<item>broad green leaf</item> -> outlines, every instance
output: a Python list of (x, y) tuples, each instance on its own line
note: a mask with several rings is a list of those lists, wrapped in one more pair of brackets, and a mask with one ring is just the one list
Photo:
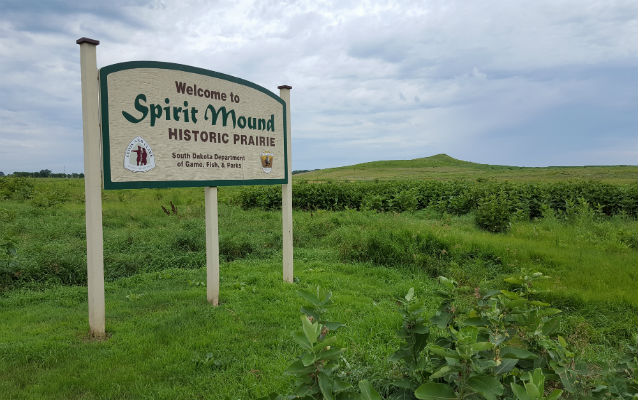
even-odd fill
[(441, 276), (439, 276), (438, 279), (439, 283), (443, 285), (446, 289), (451, 290), (453, 290), (455, 287), (457, 283), (453, 279), (449, 279), (445, 277)]
[(491, 333), (489, 337), (489, 341), (495, 346), (497, 346), (504, 342), (509, 337), (502, 333)]
[(501, 360), (501, 364), (496, 367), (494, 371), (496, 375), (501, 375), (509, 372), (515, 367), (518, 362), (518, 359), (510, 358), (504, 358)]
[(440, 378), (444, 376), (451, 371), (451, 370), (450, 366), (446, 365), (445, 365), (442, 367), (437, 371), (430, 375), (429, 379), (432, 380)]
[(535, 398), (541, 397), (540, 396), (540, 391), (538, 387), (532, 382), (528, 382), (524, 384), (526, 391), (530, 397)]
[(415, 314), (421, 314), (425, 312), (426, 310), (424, 306), (423, 305), (416, 302), (413, 302), (408, 305), (407, 309), (410, 313)]
[(551, 392), (551, 393), (547, 398), (547, 400), (557, 400), (562, 395), (563, 391), (559, 389), (556, 389)]
[(390, 385), (397, 387), (405, 389), (414, 389), (414, 385), (410, 379), (404, 378), (400, 380), (393, 380)]
[(533, 301), (530, 301), (530, 305), (541, 307), (547, 307), (551, 305), (548, 303), (543, 302), (535, 300), (531, 300)]
[(414, 289), (415, 288), (411, 287), (405, 297), (405, 300), (409, 302), (414, 298)]
[(516, 396), (518, 400), (535, 400), (527, 394), (527, 393), (523, 387), (519, 385), (512, 382), (510, 386), (511, 386), (512, 391)]
[(509, 277), (504, 279), (505, 282), (516, 285), (521, 285), (524, 283), (520, 278), (514, 277)]
[(333, 392), (335, 393), (339, 393), (349, 389), (353, 386), (352, 385), (336, 377), (333, 381)]
[(474, 352), (486, 351), (494, 349), (492, 343), (488, 342), (478, 342), (472, 344), (471, 347)]
[(311, 385), (301, 385), (296, 388), (294, 394), (293, 398), (310, 399), (308, 398), (312, 399), (315, 394), (319, 393), (319, 388), (317, 388), (315, 384)]
[(418, 325), (413, 328), (413, 332), (417, 334), (428, 334), (429, 332), (429, 328), (426, 326), (422, 324), (420, 325)]
[(544, 386), (545, 378), (541, 369), (542, 368), (536, 368), (530, 375), (533, 382), (540, 392), (544, 392)]
[(323, 396), (324, 400), (334, 400), (333, 390), (332, 385), (332, 379), (321, 371), (318, 375), (318, 379), (319, 387)]
[(328, 360), (326, 364), (323, 366), (322, 371), (327, 374), (329, 375), (331, 374), (338, 369), (339, 365), (337, 361), (332, 360)]
[(497, 363), (494, 359), (490, 359), (479, 358), (472, 361), (474, 365), (474, 371), (479, 374), (497, 367)]
[(496, 400), (498, 396), (503, 395), (504, 389), (502, 385), (497, 378), (492, 376), (483, 375), (481, 376), (473, 376), (466, 382), (471, 389), (480, 394), (487, 400)]
[(313, 348), (311, 344), (308, 341), (304, 334), (302, 334), (298, 332), (296, 332), (293, 336), (294, 340), (301, 346), (305, 349), (311, 351)]
[(459, 329), (458, 334), (458, 341), (464, 344), (472, 344), (476, 343), (479, 331), (477, 327), (473, 326), (464, 326)]
[(535, 354), (523, 349), (516, 347), (508, 346), (503, 348), (502, 348), (500, 353), (502, 358), (515, 358), (519, 359), (530, 360), (538, 358)]
[(395, 362), (411, 356), (411, 352), (405, 349), (400, 349), (390, 356), (389, 360)]
[(320, 359), (327, 360), (333, 360), (338, 358), (345, 350), (344, 348), (332, 348), (330, 349), (322, 352), (318, 355)]
[(543, 316), (550, 316), (558, 314), (563, 312), (559, 309), (553, 308), (544, 308), (546, 309), (539, 310), (539, 314)]
[(486, 326), (488, 322), (484, 319), (479, 317), (475, 317), (473, 318), (469, 318), (463, 321), (464, 325), (481, 327), (482, 326)]
[(335, 331), (341, 327), (344, 327), (345, 325), (345, 324), (338, 322), (325, 322), (324, 324), (329, 330), (330, 331)]
[(507, 305), (511, 308), (515, 310), (523, 307), (527, 304), (528, 301), (522, 298), (514, 300), (512, 300), (508, 301)]
[(314, 345), (313, 349), (316, 353), (324, 349), (325, 347), (334, 345), (337, 341), (337, 337), (335, 336), (329, 336), (331, 337), (326, 337), (323, 341), (319, 342)]
[(431, 383), (425, 383), (418, 387), (414, 394), (417, 399), (424, 400), (455, 400), (457, 399), (456, 395), (453, 390), (449, 385), (441, 383)]
[(500, 290), (496, 289), (493, 289), (488, 291), (484, 294), (483, 299), (486, 299), (498, 294), (500, 294)]
[(316, 309), (313, 307), (306, 307), (302, 306), (300, 309), (300, 312), (307, 315), (307, 316), (311, 316), (316, 320), (320, 320), (320, 312)]
[(301, 361), (305, 367), (313, 365), (316, 360), (316, 358), (314, 354), (310, 353), (304, 353), (301, 357)]
[(430, 318), (430, 322), (440, 328), (444, 330), (451, 318), (451, 314), (447, 312), (442, 312), (438, 311), (435, 315)]
[(559, 367), (554, 361), (550, 363), (555, 373), (559, 376), (564, 389), (570, 393), (574, 393), (575, 389), (574, 385), (570, 376), (567, 369), (563, 367)]
[(310, 303), (315, 306), (319, 306), (323, 303), (317, 297), (315, 294), (309, 291), (305, 290), (298, 290), (297, 293), (300, 296)]
[(314, 368), (311, 366), (304, 366), (301, 360), (297, 360), (288, 367), (285, 371), (286, 374), (290, 375), (294, 374), (295, 375), (299, 375), (308, 374), (312, 372)]
[(453, 358), (458, 360), (459, 356), (455, 351), (448, 349), (435, 345), (430, 345), (428, 348), (430, 352), (441, 357), (448, 357)]
[(370, 383), (370, 382), (366, 380), (363, 380), (359, 382), (359, 386), (361, 393), (361, 399), (364, 400), (382, 400), (381, 396), (378, 393)]
[(301, 316), (303, 331), (305, 336), (310, 344), (313, 345), (316, 343), (318, 334), (319, 326), (318, 322), (312, 322), (304, 315)]
[(548, 336), (552, 334), (558, 330), (560, 326), (560, 319), (558, 318), (553, 318), (545, 322), (542, 328), (542, 332), (543, 334)]

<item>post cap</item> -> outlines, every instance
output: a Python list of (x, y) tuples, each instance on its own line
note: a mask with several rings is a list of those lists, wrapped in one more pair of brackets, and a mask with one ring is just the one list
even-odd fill
[(288, 90), (292, 89), (292, 87), (288, 85), (282, 85), (277, 87), (279, 88), (277, 89), (288, 89)]
[(81, 44), (86, 43), (98, 46), (100, 42), (97, 40), (91, 39), (86, 37), (82, 37), (76, 41), (76, 44)]

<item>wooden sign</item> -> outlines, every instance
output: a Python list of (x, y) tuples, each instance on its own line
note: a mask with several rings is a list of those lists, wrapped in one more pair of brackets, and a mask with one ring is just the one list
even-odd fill
[(210, 186), (262, 184), (283, 184), (288, 182), (286, 135), (286, 107), (282, 98), (260, 86), (245, 80), (216, 72), (179, 64), (145, 61), (136, 61), (110, 65), (100, 69), (100, 83), (104, 182), (104, 189), (156, 187)]
[(85, 185), (88, 302), (90, 331), (94, 337), (105, 338), (104, 272), (102, 210), (102, 176), (105, 189), (123, 189), (198, 186), (204, 186), (206, 233), (206, 251), (207, 301), (216, 306), (219, 302), (219, 250), (217, 185), (282, 184), (282, 247), (283, 281), (293, 282), (292, 200), (290, 122), (290, 85), (281, 85), (279, 96), (256, 84), (236, 77), (185, 65), (161, 62), (135, 61), (110, 65), (98, 70), (96, 63), (96, 47), (100, 41), (83, 37), (75, 42), (80, 45)]

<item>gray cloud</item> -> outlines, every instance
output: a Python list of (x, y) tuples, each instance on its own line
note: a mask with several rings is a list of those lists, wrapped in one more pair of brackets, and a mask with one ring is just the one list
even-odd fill
[(304, 170), (380, 159), (420, 157), (442, 152), (473, 161), (521, 165), (574, 164), (635, 164), (637, 159), (636, 70), (637, 5), (632, 1), (590, 1), (480, 2), (432, 1), (410, 2), (388, 1), (142, 1), (90, 2), (55, 1), (40, 3), (4, 1), (0, 15), (0, 92), (0, 171), (51, 169), (82, 170), (79, 52), (74, 40), (83, 35), (100, 39), (98, 66), (132, 60), (172, 61), (235, 75), (272, 89), (282, 83), (292, 84), (293, 168)]

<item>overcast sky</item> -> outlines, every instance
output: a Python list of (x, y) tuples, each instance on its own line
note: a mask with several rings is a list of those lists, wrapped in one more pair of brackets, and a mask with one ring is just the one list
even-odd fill
[(433, 1), (155, 1), (151, 0), (69, 1), (0, 0), (0, 172), (49, 170), (76, 172), (83, 171), (79, 46), (74, 43), (80, 37), (98, 38), (97, 67), (130, 60), (154, 60), (188, 64), (247, 79), (278, 93), (277, 85), (291, 84), (293, 169), (324, 168), (377, 160), (419, 158), (441, 153), (469, 161), (522, 166), (638, 164), (638, 6), (635, 0)]

